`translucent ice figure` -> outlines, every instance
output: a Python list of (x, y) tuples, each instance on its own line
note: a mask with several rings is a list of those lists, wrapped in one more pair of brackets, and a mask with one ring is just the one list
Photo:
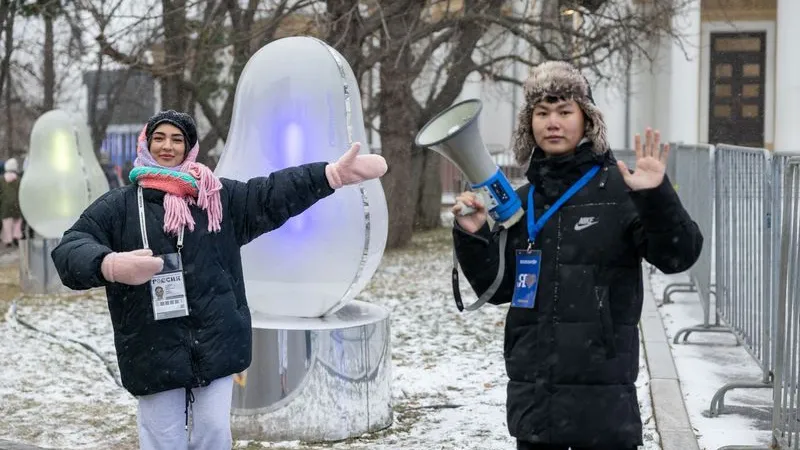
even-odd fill
[[(236, 90), (232, 122), (226, 145), (216, 170), (217, 176), (244, 181), (290, 166), (317, 161), (335, 162), (355, 142), (362, 142), (362, 153), (368, 153), (358, 82), (342, 55), (322, 41), (308, 37), (288, 37), (269, 43), (252, 56), (242, 73)], [(245, 283), (254, 326), (258, 327), (258, 315), (271, 315), (314, 318), (333, 313), (350, 301), (363, 289), (378, 267), (386, 244), (388, 221), (385, 197), (379, 180), (371, 180), (358, 185), (341, 188), (280, 228), (258, 238), (242, 248)]]
[(27, 166), (20, 182), (19, 198), (22, 215), (30, 226), (40, 235), (45, 238), (60, 238), (63, 234), (77, 219), (85, 208), (109, 189), (107, 180), (94, 153), (88, 128), (79, 116), (74, 116), (60, 110), (51, 110), (37, 119), (31, 132)]

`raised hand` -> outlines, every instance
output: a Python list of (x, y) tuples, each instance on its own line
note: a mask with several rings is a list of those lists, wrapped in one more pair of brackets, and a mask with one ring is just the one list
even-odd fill
[(626, 164), (619, 160), (618, 167), (625, 181), (629, 188), (635, 191), (655, 188), (661, 184), (664, 178), (669, 151), (669, 144), (664, 144), (662, 150), (661, 145), (661, 139), (659, 131), (653, 131), (649, 126), (645, 132), (645, 143), (643, 147), (640, 134), (635, 134), (635, 146), (636, 166), (633, 173), (631, 174)]
[(355, 142), (348, 151), (335, 162), (329, 164), (325, 167), (326, 175), (329, 184), (333, 189), (337, 189), (343, 186), (359, 183), (363, 181), (380, 177), (386, 173), (388, 167), (386, 161), (382, 156), (373, 154), (367, 155), (359, 155), (360, 143)]

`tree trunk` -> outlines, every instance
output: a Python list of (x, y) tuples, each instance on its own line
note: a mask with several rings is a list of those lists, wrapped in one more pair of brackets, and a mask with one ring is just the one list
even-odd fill
[(164, 66), (168, 74), (161, 79), (161, 109), (172, 109), (192, 113), (188, 109), (189, 95), (183, 91), (181, 81), (184, 74), (186, 51), (186, 0), (162, 0), (164, 35)]
[(411, 80), (407, 79), (400, 67), (409, 67), (413, 61), (413, 56), (403, 37), (419, 14), (420, 5), (396, 15), (386, 18), (385, 34), (381, 38), (381, 48), (389, 50), (381, 61), (380, 68), (380, 92), (378, 97), (382, 154), (386, 159), (390, 171), (381, 179), (386, 196), (390, 220), (388, 233), (387, 248), (396, 248), (404, 246), (411, 241), (415, 216), (415, 202), (410, 182), (412, 178), (412, 161), (411, 154), (416, 126), (412, 104)]
[(6, 144), (5, 157), (8, 158), (14, 156), (14, 144), (15, 140), (14, 131), (14, 116), (12, 108), (12, 75), (9, 71), (6, 78), (5, 98), (6, 114)]
[(3, 58), (0, 62), (0, 97), (2, 97), (10, 67), (10, 60), (14, 49), (13, 30), (14, 27), (15, 9), (11, 4), (11, 0), (0, 0), (0, 24), (2, 24), (0, 31), (3, 35), (5, 44)]
[(207, 166), (212, 170), (216, 169), (217, 160), (208, 153), (215, 148), (220, 138), (217, 132), (212, 128), (205, 136), (200, 139), (200, 150), (197, 161)]
[(43, 13), (43, 17), (45, 29), (44, 56), (43, 69), (44, 98), (42, 107), (44, 113), (55, 108), (55, 78), (54, 61), (55, 57), (54, 52), (54, 35), (53, 24), (54, 18), (51, 11), (48, 7)]
[[(415, 203), (410, 182), (412, 170), (411, 151), (412, 138), (407, 131), (412, 127), (401, 125), (400, 121), (414, 123), (409, 113), (401, 109), (402, 101), (399, 97), (404, 94), (405, 89), (394, 89), (384, 84), (380, 94), (381, 110), (381, 121), (380, 132), (382, 144), (382, 154), (386, 159), (389, 169), (387, 173), (381, 180), (386, 197), (390, 220), (388, 232), (387, 248), (397, 248), (405, 246), (411, 240), (415, 215), (414, 207)], [(391, 70), (381, 69), (381, 76), (383, 80), (385, 71), (395, 73)], [(395, 109), (390, 113), (386, 113), (384, 109)]]
[(326, 0), (326, 7), (327, 20), (330, 24), (325, 41), (338, 50), (350, 65), (357, 79), (361, 81), (363, 73), (362, 64), (363, 55), (359, 9), (361, 5), (350, 0)]
[(428, 149), (419, 149), (414, 156), (415, 161), (414, 185), (417, 192), (415, 196), (416, 202), (416, 211), (415, 230), (427, 230), (441, 227), (442, 192), (441, 179), (441, 156)]
[[(486, 31), (485, 29), (474, 25), (462, 25), (458, 32), (450, 50), (451, 64), (443, 70), (447, 71), (446, 81), (437, 95), (424, 106), (416, 124), (418, 130), (430, 119), (451, 105), (458, 97), (468, 76), (472, 72), (474, 64), (472, 57), (476, 47)], [(417, 169), (413, 174), (417, 193), (415, 197), (416, 228), (423, 230), (441, 227), (441, 199), (442, 191), (440, 170), (441, 164), (441, 156), (428, 149), (423, 149)], [(480, 5), (476, 2), (464, 4), (465, 9), (470, 12), (480, 11), (490, 16), (500, 15), (504, 0), (489, 0)]]

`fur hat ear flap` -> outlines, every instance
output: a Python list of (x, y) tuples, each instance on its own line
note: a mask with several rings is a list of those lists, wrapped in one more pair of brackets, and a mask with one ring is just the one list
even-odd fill
[(607, 130), (605, 125), (604, 116), (594, 103), (579, 101), (577, 102), (586, 115), (585, 133), (585, 137), (593, 143), (593, 151), (600, 154), (605, 153), (610, 150), (607, 138)]
[(517, 122), (512, 139), (512, 149), (517, 163), (521, 166), (527, 165), (531, 157), (535, 145), (536, 145), (532, 129), (532, 115), (534, 105), (530, 102), (526, 102), (518, 115)]

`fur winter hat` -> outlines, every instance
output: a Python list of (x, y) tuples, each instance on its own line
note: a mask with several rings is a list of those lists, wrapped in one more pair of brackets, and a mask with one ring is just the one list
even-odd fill
[(168, 123), (180, 129), (184, 137), (187, 152), (194, 147), (197, 142), (197, 131), (195, 123), (192, 117), (188, 114), (172, 110), (167, 110), (157, 113), (148, 120), (145, 131), (146, 138), (148, 145), (157, 126), (163, 123)]
[(536, 66), (524, 84), (525, 104), (518, 116), (518, 120), (513, 139), (513, 152), (518, 163), (524, 166), (528, 164), (536, 144), (532, 128), (532, 115), (535, 105), (546, 97), (554, 97), (575, 100), (585, 114), (586, 119), (584, 136), (593, 143), (593, 151), (600, 154), (608, 151), (607, 133), (603, 115), (594, 103), (588, 82), (578, 69), (566, 62), (560, 61), (549, 61)]

